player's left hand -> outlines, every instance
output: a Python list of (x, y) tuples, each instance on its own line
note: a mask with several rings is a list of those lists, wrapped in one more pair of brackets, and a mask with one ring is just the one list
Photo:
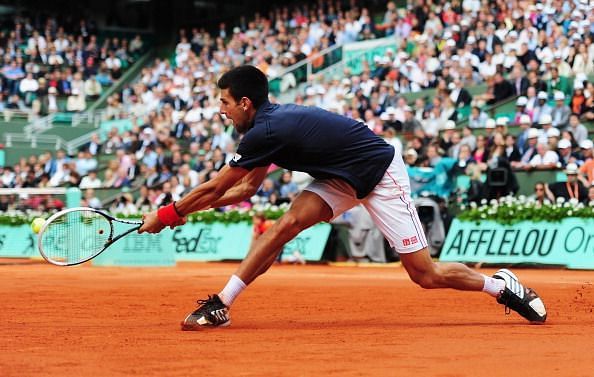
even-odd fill
[(152, 212), (144, 214), (142, 218), (143, 220), (143, 225), (139, 228), (138, 233), (145, 233), (143, 232), (152, 233), (159, 233), (166, 226), (160, 222), (156, 211), (152, 211)]

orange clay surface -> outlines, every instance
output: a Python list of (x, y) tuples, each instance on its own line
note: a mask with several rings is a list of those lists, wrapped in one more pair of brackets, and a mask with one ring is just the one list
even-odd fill
[[(506, 316), (503, 308), (485, 294), (441, 290), (425, 291), (411, 283), (402, 267), (342, 267), (322, 265), (292, 266), (275, 266), (246, 291), (233, 306), (231, 327), (197, 332), (181, 332), (178, 324), (194, 306), (194, 301), (220, 289), (237, 264), (183, 264), (173, 268), (111, 268), (86, 266), (63, 268), (42, 263), (10, 264), (14, 262), (3, 260), (0, 269), (0, 376), (404, 376), (594, 376), (594, 272), (582, 271), (515, 269), (516, 274), (543, 297), (548, 309), (549, 319), (546, 325), (530, 325), (514, 313)], [(483, 274), (491, 274), (493, 269), (482, 269)]]

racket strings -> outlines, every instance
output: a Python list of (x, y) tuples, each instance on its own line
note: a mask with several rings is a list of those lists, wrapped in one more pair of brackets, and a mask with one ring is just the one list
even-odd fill
[(111, 233), (111, 225), (109, 220), (103, 216), (95, 212), (87, 210), (79, 210), (66, 213), (50, 222), (47, 226), (42, 236), (42, 247), (45, 254), (51, 260), (62, 263), (69, 264), (80, 262), (92, 257), (104, 249), (109, 240)]

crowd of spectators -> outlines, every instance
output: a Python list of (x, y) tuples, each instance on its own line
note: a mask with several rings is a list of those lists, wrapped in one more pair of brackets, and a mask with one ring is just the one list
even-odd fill
[(12, 26), (7, 30), (0, 31), (0, 104), (0, 109), (8, 122), (16, 113), (26, 115), (29, 119), (57, 112), (71, 112), (84, 111), (87, 107), (87, 102), (99, 98), (104, 88), (109, 86), (122, 75), (122, 71), (136, 59), (144, 49), (144, 43), (139, 35), (131, 39), (115, 37), (99, 39), (98, 32), (92, 20), (81, 19), (77, 22), (60, 23), (57, 17), (26, 17), (16, 16), (12, 21)]
[[(410, 2), (407, 8), (398, 9), (389, 1), (383, 22), (374, 28), (395, 36), (395, 47), (388, 47), (383, 54), (375, 56), (372, 63), (364, 62), (362, 72), (354, 74), (346, 67), (341, 75), (327, 78), (321, 75), (313, 79), (296, 98), (297, 103), (319, 106), (364, 121), (375, 132), (383, 135), (404, 153), (409, 166), (435, 166), (446, 158), (457, 160), (451, 175), (483, 175), (482, 197), (492, 198), (517, 192), (519, 187), (512, 171), (519, 169), (525, 170), (565, 168), (570, 162), (580, 166), (590, 159), (591, 140), (583, 123), (594, 119), (594, 84), (587, 78), (594, 73), (594, 6), (586, 2), (572, 1), (512, 2), (430, 2)], [(495, 119), (488, 114), (489, 106), (515, 101), (515, 112)], [(411, 103), (405, 99), (409, 94), (427, 89), (435, 89), (431, 96), (419, 96)], [(472, 136), (476, 128), (486, 129), (486, 136)], [(518, 136), (508, 132), (509, 127), (522, 127)], [(469, 87), (484, 89), (471, 95)], [(584, 184), (591, 185), (593, 181), (585, 179)], [(462, 120), (466, 127), (457, 126)]]
[[(594, 11), (590, 5), (577, 1), (516, 2), (467, 0), (447, 2), (409, 2), (409, 7), (398, 9), (388, 1), (382, 21), (376, 24), (368, 9), (356, 6), (344, 7), (338, 2), (276, 8), (266, 15), (259, 14), (232, 27), (222, 24), (216, 35), (197, 28), (181, 32), (172, 59), (157, 59), (142, 70), (139, 80), (109, 99), (107, 113), (109, 119), (131, 119), (131, 127), (124, 131), (114, 128), (106, 135), (98, 135), (76, 156), (65, 156), (65, 152), (48, 153), (25, 160), (13, 168), (5, 168), (1, 175), (4, 187), (75, 185), (87, 190), (85, 202), (99, 204), (94, 198), (96, 188), (141, 188), (135, 196), (124, 192), (113, 205), (122, 211), (161, 205), (177, 199), (200, 183), (212, 179), (232, 157), (239, 139), (230, 122), (218, 113), (216, 79), (231, 66), (254, 64), (271, 78), (282, 77), (285, 90), (295, 85), (293, 78), (281, 75), (287, 67), (306, 58), (316, 59), (318, 51), (333, 45), (385, 36), (395, 36), (395, 45), (363, 67), (363, 71), (355, 76), (347, 68), (340, 77), (315, 77), (296, 98), (295, 103), (318, 106), (361, 120), (403, 154), (408, 167), (433, 167), (450, 158), (452, 175), (467, 175), (470, 179), (468, 198), (498, 197), (519, 190), (513, 171), (571, 167), (575, 164), (586, 188), (593, 183), (592, 142), (582, 122), (594, 120), (594, 86), (587, 76), (594, 73)], [(308, 178), (286, 171), (279, 180), (267, 179), (252, 202), (277, 204), (290, 201)], [(507, 100), (516, 101), (515, 113), (495, 119), (485, 111), (488, 106)], [(408, 93), (434, 88), (436, 94), (407, 102)], [(99, 154), (115, 155), (105, 166), (99, 166)], [(471, 94), (468, 87), (484, 86), (483, 92)], [(517, 136), (507, 131), (516, 125), (522, 128)], [(485, 129), (485, 135), (474, 136), (477, 128)], [(117, 53), (108, 47), (108, 57)], [(456, 126), (463, 120), (467, 127)]]

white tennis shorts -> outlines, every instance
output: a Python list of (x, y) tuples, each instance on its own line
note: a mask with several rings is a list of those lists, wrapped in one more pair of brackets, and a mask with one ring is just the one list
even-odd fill
[(317, 179), (310, 183), (305, 189), (318, 195), (329, 205), (333, 212), (333, 219), (355, 206), (361, 204), (367, 209), (373, 220), (393, 248), (399, 253), (412, 253), (428, 246), (427, 241), (415, 207), (410, 195), (410, 181), (402, 157), (396, 154), (382, 179), (368, 196), (362, 199), (358, 199), (352, 186), (340, 179)]

